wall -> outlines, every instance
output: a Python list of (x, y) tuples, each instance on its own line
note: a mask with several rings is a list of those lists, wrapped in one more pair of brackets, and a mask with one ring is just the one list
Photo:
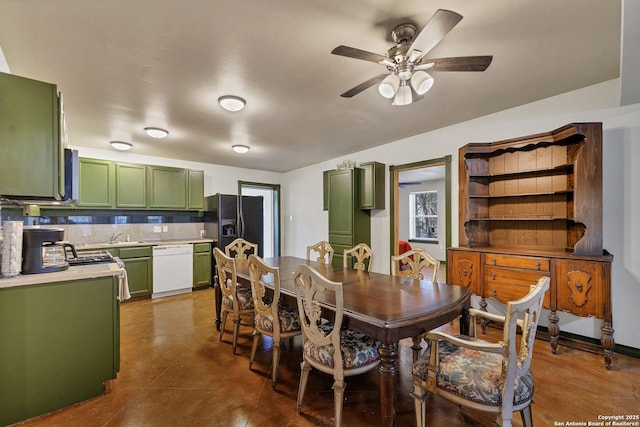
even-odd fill
[(402, 240), (409, 241), (409, 217), (410, 213), (409, 209), (410, 203), (409, 201), (410, 193), (415, 192), (436, 190), (438, 193), (438, 243), (417, 242), (417, 241), (410, 242), (412, 248), (422, 248), (438, 260), (442, 261), (446, 261), (445, 235), (446, 237), (446, 219), (445, 214), (446, 210), (445, 195), (445, 180), (434, 180), (432, 181), (425, 181), (418, 185), (408, 187), (399, 189), (398, 212), (399, 223), (398, 224), (398, 240)]
[[(640, 349), (640, 336), (635, 329), (640, 322), (640, 311), (636, 309), (640, 296), (640, 227), (635, 219), (640, 216), (640, 174), (631, 162), (640, 158), (640, 104), (619, 107), (620, 83), (617, 79), (540, 101), (352, 154), (346, 158), (357, 162), (376, 161), (391, 165), (403, 164), (451, 155), (454, 168), (452, 175), (452, 243), (455, 247), (458, 242), (457, 156), (459, 147), (470, 142), (489, 142), (553, 130), (571, 122), (602, 121), (604, 131), (604, 154), (603, 163), (604, 245), (615, 257), (612, 270), (613, 324), (617, 343)], [(305, 245), (327, 237), (327, 214), (322, 209), (322, 171), (333, 168), (344, 158), (338, 158), (284, 174), (283, 220), (283, 255), (305, 256)], [(372, 212), (372, 249), (376, 255), (372, 271), (388, 272), (390, 251), (390, 214), (389, 195), (387, 190), (386, 209)], [(599, 339), (601, 322), (597, 320), (579, 318), (560, 312), (560, 330)], [(421, 108), (418, 104), (406, 108)], [(428, 97), (419, 102), (429, 102)], [(389, 175), (386, 179), (388, 189)]]

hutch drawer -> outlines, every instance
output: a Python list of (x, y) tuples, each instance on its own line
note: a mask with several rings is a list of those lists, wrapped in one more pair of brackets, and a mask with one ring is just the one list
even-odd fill
[(550, 269), (550, 260), (547, 258), (533, 257), (517, 256), (488, 253), (485, 256), (485, 264), (494, 266), (507, 267), (548, 272)]

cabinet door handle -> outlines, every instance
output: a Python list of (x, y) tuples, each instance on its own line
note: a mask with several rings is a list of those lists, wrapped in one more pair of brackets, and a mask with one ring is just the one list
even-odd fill
[(492, 289), (492, 296), (495, 297), (497, 296), (497, 292), (496, 289)]
[(539, 263), (536, 263), (537, 270), (540, 270), (541, 266), (541, 263), (537, 262)]
[(492, 280), (496, 280), (496, 273), (492, 273)]
[(463, 276), (467, 276), (467, 269), (463, 269), (462, 272)]
[(498, 259), (494, 258), (492, 260), (494, 266), (497, 265), (497, 260)]

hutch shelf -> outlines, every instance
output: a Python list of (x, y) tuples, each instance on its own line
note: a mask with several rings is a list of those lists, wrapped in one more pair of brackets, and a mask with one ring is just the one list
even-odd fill
[(471, 287), (472, 291), (481, 297), (481, 309), (487, 309), (486, 298), (493, 298), (503, 303), (524, 296), (541, 275), (551, 276), (551, 286), (545, 298), (545, 307), (550, 310), (549, 329), (552, 353), (556, 353), (560, 330), (557, 310), (565, 311), (581, 317), (594, 316), (603, 320), (601, 341), (606, 369), (610, 369), (614, 344), (612, 322), (610, 272), (613, 258), (602, 246), (602, 123), (573, 123), (550, 132), (490, 143), (471, 143), (459, 149), (459, 201), (460, 213), (459, 248), (448, 248), (448, 277), (453, 284)]

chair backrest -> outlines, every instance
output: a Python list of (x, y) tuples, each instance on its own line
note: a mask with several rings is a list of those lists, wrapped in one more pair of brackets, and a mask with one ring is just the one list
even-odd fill
[(235, 259), (224, 254), (219, 248), (215, 247), (213, 250), (214, 257), (218, 274), (218, 279), (221, 292), (223, 298), (229, 298), (233, 301), (234, 311), (239, 309), (236, 292), (237, 282), (237, 273)]
[(349, 262), (349, 258), (355, 258), (355, 261), (353, 265), (354, 269), (365, 271), (370, 271), (373, 260), (373, 254), (369, 246), (365, 243), (361, 243), (350, 249), (345, 250), (343, 254), (343, 266), (348, 268)]
[(401, 265), (407, 265), (408, 269), (404, 275), (415, 279), (422, 280), (424, 277), (421, 271), (422, 268), (427, 268), (432, 267), (433, 271), (431, 279), (433, 283), (436, 283), (438, 277), (440, 262), (437, 260), (427, 252), (421, 249), (413, 249), (401, 254), (391, 257), (392, 265), (392, 275), (402, 275), (400, 268)]
[[(308, 265), (301, 265), (294, 271), (294, 282), (303, 338), (318, 347), (332, 344), (334, 348), (333, 361), (333, 370), (334, 378), (343, 379), (344, 375), (343, 358), (340, 343), (340, 333), (343, 317), (343, 292), (342, 283), (328, 280), (317, 271)], [(321, 306), (315, 298), (318, 292), (325, 296), (331, 292), (335, 293), (335, 316), (333, 322), (333, 328), (329, 331), (320, 328), (322, 312)]]
[(249, 242), (241, 238), (238, 238), (225, 247), (225, 255), (229, 257), (232, 256), (236, 259), (247, 259), (247, 252), (252, 251), (253, 254), (258, 254), (258, 245), (254, 243)]
[[(514, 384), (516, 376), (525, 376), (530, 366), (538, 323), (541, 315), (545, 292), (549, 289), (550, 279), (547, 275), (539, 279), (536, 285), (532, 285), (529, 293), (521, 299), (507, 303), (502, 343), (506, 350), (506, 369), (503, 370), (504, 384)], [(514, 386), (504, 387), (502, 396), (505, 407), (507, 402), (513, 402)], [(519, 326), (522, 332), (519, 349), (517, 349), (516, 334)], [(509, 411), (508, 407), (505, 411)]]
[[(250, 273), (253, 303), (255, 313), (264, 316), (273, 315), (273, 331), (280, 331), (280, 323), (277, 309), (280, 297), (280, 281), (279, 268), (268, 265), (258, 255), (252, 254), (249, 257), (248, 264)], [(269, 277), (269, 283), (273, 284), (274, 290), (272, 299), (265, 299), (266, 291), (265, 280), (264, 276)]]
[[(318, 257), (315, 261), (322, 264), (331, 264), (333, 259), (334, 250), (330, 244), (326, 241), (321, 241), (311, 246), (307, 246), (306, 257), (309, 260), (311, 260), (311, 252), (314, 251), (318, 253)], [(325, 256), (327, 258), (325, 261)]]

